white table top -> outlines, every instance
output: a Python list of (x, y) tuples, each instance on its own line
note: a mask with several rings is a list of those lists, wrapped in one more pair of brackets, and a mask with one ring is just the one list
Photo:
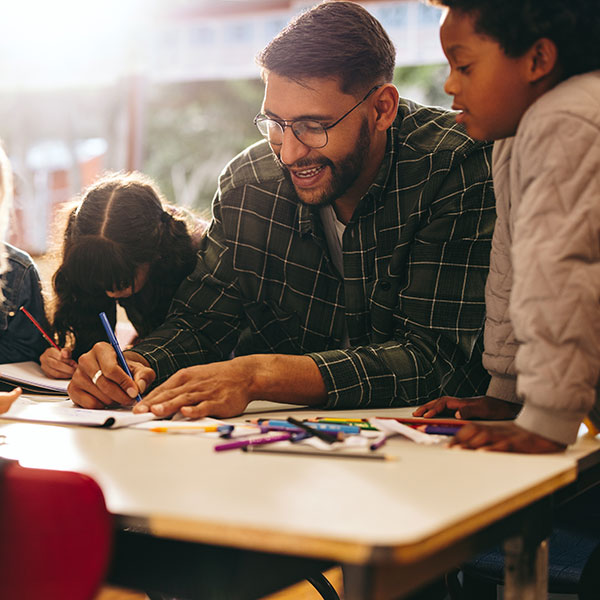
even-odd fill
[[(282, 552), (359, 564), (383, 557), (401, 562), (415, 560), (444, 546), (575, 480), (577, 473), (576, 458), (597, 451), (600, 444), (592, 439), (587, 446), (563, 454), (539, 456), (468, 451), (418, 445), (408, 441), (390, 440), (384, 448), (398, 460), (384, 461), (244, 453), (238, 450), (219, 453), (213, 452), (214, 440), (192, 435), (167, 435), (132, 429), (112, 430), (18, 423), (0, 424), (0, 433), (6, 435), (6, 445), (0, 446), (0, 456), (18, 458), (23, 466), (77, 471), (89, 474), (101, 485), (109, 510), (120, 517), (123, 524), (143, 525), (156, 535), (275, 552)], [(410, 415), (412, 409), (335, 412), (336, 416)], [(329, 414), (312, 410), (295, 410), (295, 417)], [(252, 410), (264, 410), (268, 405), (262, 403)], [(285, 408), (277, 412), (287, 415), (293, 412)]]

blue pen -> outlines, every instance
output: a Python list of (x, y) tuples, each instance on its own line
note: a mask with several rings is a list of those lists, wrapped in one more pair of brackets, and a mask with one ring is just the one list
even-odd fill
[[(133, 377), (126, 362), (120, 347), (105, 312), (100, 312), (99, 315), (101, 322), (104, 327), (110, 342), (117, 355), (117, 358), (120, 365), (129, 377), (133, 380)], [(137, 393), (136, 402), (138, 402), (142, 400), (141, 394)]]

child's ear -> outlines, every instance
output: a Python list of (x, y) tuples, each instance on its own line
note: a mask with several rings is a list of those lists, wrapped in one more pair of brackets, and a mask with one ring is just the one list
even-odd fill
[(547, 76), (553, 72), (558, 66), (558, 51), (554, 42), (547, 38), (541, 38), (532, 45), (528, 52), (530, 57), (529, 66), (529, 77), (530, 83), (534, 83)]

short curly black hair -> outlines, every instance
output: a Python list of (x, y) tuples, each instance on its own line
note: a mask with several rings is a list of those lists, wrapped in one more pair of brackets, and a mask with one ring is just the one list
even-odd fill
[(430, 4), (473, 15), (477, 32), (495, 39), (500, 45), (508, 56), (515, 57), (522, 56), (538, 39), (547, 38), (554, 42), (558, 51), (559, 61), (565, 78), (578, 74), (600, 69), (600, 8), (598, 0), (425, 0)]

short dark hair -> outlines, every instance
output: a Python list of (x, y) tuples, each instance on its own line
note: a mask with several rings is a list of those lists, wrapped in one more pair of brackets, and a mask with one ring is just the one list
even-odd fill
[(508, 56), (515, 57), (522, 56), (538, 39), (547, 38), (554, 42), (558, 51), (558, 59), (565, 78), (600, 68), (600, 8), (596, 0), (429, 0), (429, 4), (449, 8), (473, 16), (477, 32), (496, 40)]
[(271, 41), (257, 56), (257, 62), (264, 72), (270, 72), (297, 81), (309, 78), (333, 78), (339, 81), (341, 90), (345, 93), (359, 94), (377, 83), (387, 83), (393, 80), (396, 53), (392, 42), (380, 23), (365, 9), (353, 1), (327, 0), (298, 16)]

